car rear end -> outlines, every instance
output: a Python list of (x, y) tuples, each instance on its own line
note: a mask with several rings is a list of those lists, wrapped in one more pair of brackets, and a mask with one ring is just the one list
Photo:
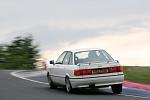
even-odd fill
[(124, 79), (123, 68), (123, 67), (118, 64), (115, 64), (115, 66), (113, 66), (110, 64), (92, 64), (90, 65), (80, 65), (80, 69), (74, 70), (74, 77), (70, 79), (71, 83), (73, 88), (78, 87), (97, 87), (110, 86), (116, 84), (122, 84)]
[[(113, 60), (113, 59), (106, 51), (102, 50), (91, 50), (89, 51), (83, 51), (83, 53), (81, 52), (77, 52), (81, 54), (77, 55), (74, 56), (79, 58), (75, 58), (75, 63), (78, 67), (79, 65), (78, 69), (76, 69), (75, 68), (73, 77), (70, 78), (70, 83), (71, 81), (72, 88), (89, 87), (105, 87), (110, 86), (114, 87), (115, 85), (115, 89), (112, 90), (116, 90), (116, 87), (119, 86), (120, 90), (119, 92), (117, 91), (119, 94), (122, 90), (122, 84), (124, 79), (123, 68), (117, 61)], [(96, 59), (95, 60), (96, 56), (91, 56), (92, 60), (91, 61), (89, 52), (94, 52), (99, 56), (101, 56), (101, 58), (99, 57)], [(97, 53), (98, 52), (96, 51), (100, 52), (101, 53)], [(95, 53), (92, 53), (92, 54), (93, 55)], [(77, 61), (78, 60), (80, 61)]]

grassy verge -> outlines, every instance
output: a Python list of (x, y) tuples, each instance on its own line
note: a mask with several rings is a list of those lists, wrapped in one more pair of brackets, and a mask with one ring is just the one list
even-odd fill
[(134, 82), (142, 83), (146, 84), (150, 84), (150, 67), (146, 67), (132, 66), (125, 66), (124, 69), (125, 76), (125, 80), (128, 80)]

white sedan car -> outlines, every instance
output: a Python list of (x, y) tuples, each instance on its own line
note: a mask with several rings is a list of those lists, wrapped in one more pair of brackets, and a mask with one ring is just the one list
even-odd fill
[(49, 65), (47, 68), (47, 77), (49, 84), (50, 88), (55, 89), (53, 88), (57, 88), (57, 86), (65, 86), (67, 92), (70, 93), (71, 93), (74, 88), (84, 88), (82, 87), (89, 88), (93, 88), (106, 87), (111, 86), (113, 93), (115, 93), (120, 94), (122, 91), (122, 85), (124, 78), (123, 69), (119, 62), (114, 60), (105, 50), (97, 49), (81, 49), (79, 50), (74, 50), (64, 51), (59, 57), (55, 63), (54, 64), (54, 60), (51, 60)]

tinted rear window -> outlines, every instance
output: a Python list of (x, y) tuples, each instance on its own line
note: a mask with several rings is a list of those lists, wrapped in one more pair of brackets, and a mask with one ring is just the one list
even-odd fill
[(91, 50), (89, 51), (76, 52), (75, 55), (75, 59), (74, 57), (75, 63), (75, 64), (82, 63), (86, 63), (97, 62), (101, 62), (112, 61), (113, 59), (106, 51), (102, 50)]

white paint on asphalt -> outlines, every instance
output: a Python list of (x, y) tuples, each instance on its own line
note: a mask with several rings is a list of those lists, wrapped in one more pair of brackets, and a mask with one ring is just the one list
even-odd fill
[(123, 96), (132, 97), (145, 99), (150, 99), (150, 97), (137, 96), (133, 95), (120, 94), (119, 95)]
[(22, 76), (17, 74), (18, 73), (22, 72), (20, 71), (16, 71), (14, 72), (9, 73), (11, 74), (11, 75), (21, 79), (26, 80), (37, 83), (43, 84), (47, 84), (49, 83), (38, 81), (26, 78)]
[(22, 72), (17, 72), (17, 74), (24, 77), (28, 77), (41, 76), (46, 75), (46, 71), (44, 70), (32, 71), (28, 70), (30, 71), (22, 70), (20, 71)]
[[(10, 73), (11, 75), (21, 79), (20, 79), (27, 80), (27, 81), (35, 82), (35, 83), (45, 84), (48, 85), (48, 83), (34, 80), (27, 78), (18, 74), (18, 73), (24, 72), (24, 71), (15, 71)], [(150, 99), (150, 97), (144, 97), (145, 96), (127, 95), (127, 94), (117, 94), (122, 96), (127, 96), (127, 97), (142, 98), (142, 99)], [(128, 88), (128, 87), (123, 87), (123, 88)], [(35, 76), (35, 75), (31, 75), (31, 76)], [(28, 75), (27, 77), (29, 77)], [(37, 75), (37, 74), (36, 74)]]

